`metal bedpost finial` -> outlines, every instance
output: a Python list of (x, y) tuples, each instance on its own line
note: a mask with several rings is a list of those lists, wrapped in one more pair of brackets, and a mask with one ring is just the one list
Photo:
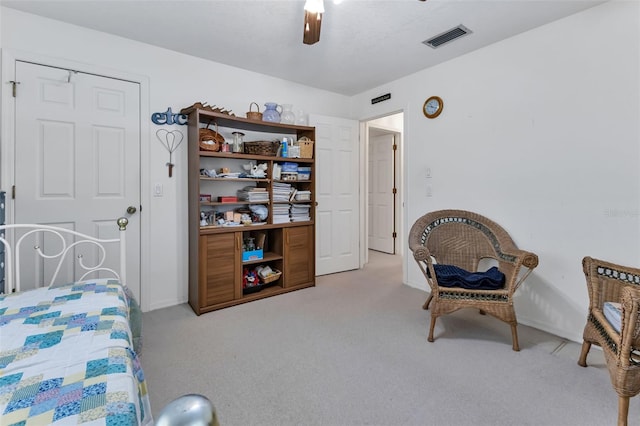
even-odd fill
[(220, 426), (215, 407), (207, 397), (199, 394), (186, 394), (168, 403), (161, 411), (156, 423), (157, 426)]
[(128, 219), (124, 217), (119, 217), (121, 218), (118, 218), (117, 222), (120, 231), (125, 231), (128, 224)]

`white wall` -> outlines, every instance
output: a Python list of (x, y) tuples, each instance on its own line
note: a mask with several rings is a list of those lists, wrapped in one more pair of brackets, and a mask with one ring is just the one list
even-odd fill
[[(535, 252), (541, 262), (519, 293), (515, 302), (519, 321), (580, 342), (589, 300), (580, 261), (587, 255), (640, 267), (640, 128), (640, 5), (634, 1), (612, 1), (388, 84), (354, 97), (354, 116), (366, 118), (405, 108), (406, 233), (416, 219), (428, 211), (447, 208), (470, 209), (492, 218), (506, 228), (520, 247)], [(440, 95), (444, 101), (444, 112), (434, 120), (425, 119), (420, 108), (430, 95)], [(406, 256), (409, 285), (426, 289), (426, 284), (410, 256)], [(425, 168), (432, 168), (433, 198), (425, 197)], [(390, 91), (392, 100), (371, 106), (369, 98)]]
[[(319, 90), (170, 51), (144, 44), (6, 8), (0, 7), (0, 37), (2, 49), (53, 58), (59, 58), (109, 70), (140, 75), (147, 78), (149, 83), (147, 105), (148, 134), (143, 136), (143, 152), (149, 152), (148, 158), (142, 158), (142, 182), (143, 218), (149, 231), (142, 243), (143, 257), (149, 260), (146, 271), (143, 258), (143, 279), (142, 306), (146, 311), (185, 302), (188, 296), (187, 289), (187, 217), (186, 142), (174, 155), (174, 178), (168, 178), (167, 166), (168, 154), (154, 134), (160, 127), (150, 123), (150, 113), (163, 112), (170, 106), (174, 112), (197, 101), (202, 101), (229, 109), (239, 116), (245, 116), (251, 102), (256, 101), (262, 108), (266, 101), (291, 104), (308, 112), (348, 117), (349, 98), (329, 92)], [(164, 184), (164, 196), (160, 198), (150, 196), (154, 183)], [(10, 182), (1, 182), (4, 191)], [(181, 129), (186, 137), (186, 127), (175, 126)], [(10, 141), (2, 141), (3, 150)]]

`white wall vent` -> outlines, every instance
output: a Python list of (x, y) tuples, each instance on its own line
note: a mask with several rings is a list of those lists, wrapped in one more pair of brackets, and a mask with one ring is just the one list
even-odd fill
[(426, 40), (421, 42), (435, 49), (436, 48), (473, 32), (467, 28), (463, 25), (459, 25), (436, 36)]

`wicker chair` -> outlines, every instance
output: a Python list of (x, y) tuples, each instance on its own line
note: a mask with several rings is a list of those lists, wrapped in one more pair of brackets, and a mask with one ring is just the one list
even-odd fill
[[(584, 340), (578, 364), (587, 367), (586, 359), (592, 343), (602, 347), (613, 387), (618, 395), (618, 425), (627, 425), (629, 399), (640, 392), (640, 269), (626, 267), (585, 256), (583, 266), (590, 301), (587, 322), (583, 335)], [(619, 333), (605, 316), (604, 308), (605, 302), (621, 303), (622, 310)]]
[[(519, 351), (517, 332), (517, 322), (513, 302), (514, 292), (538, 264), (538, 257), (533, 253), (518, 249), (512, 239), (503, 228), (491, 220), (476, 213), (460, 210), (441, 210), (426, 214), (417, 220), (412, 227), (409, 236), (409, 245), (414, 257), (431, 288), (431, 292), (422, 309), (428, 309), (431, 303), (431, 320), (428, 341), (433, 343), (435, 322), (439, 316), (453, 312), (462, 308), (478, 308), (482, 314), (489, 314), (511, 325), (513, 350)], [(498, 268), (505, 276), (505, 284), (502, 289), (484, 290), (440, 286), (434, 269), (434, 263), (456, 266), (470, 272), (477, 272), (480, 260), (488, 258), (496, 260)], [(523, 265), (528, 269), (520, 269)]]

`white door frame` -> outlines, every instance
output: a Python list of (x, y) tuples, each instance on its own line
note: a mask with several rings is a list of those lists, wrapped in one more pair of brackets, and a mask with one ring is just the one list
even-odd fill
[[(149, 94), (150, 81), (149, 77), (104, 67), (87, 64), (65, 59), (11, 49), (2, 48), (2, 67), (0, 73), (0, 80), (2, 85), (2, 94), (0, 114), (1, 137), (0, 146), (0, 190), (7, 191), (6, 223), (14, 223), (14, 206), (11, 200), (11, 188), (14, 184), (15, 168), (14, 160), (15, 128), (15, 108), (10, 81), (15, 81), (15, 65), (16, 61), (30, 62), (41, 65), (70, 69), (111, 78), (134, 82), (140, 84), (140, 197), (141, 205), (148, 208), (151, 204), (150, 191), (143, 190), (150, 187), (149, 165), (142, 160), (150, 157), (149, 122), (145, 118), (150, 117)], [(143, 220), (142, 212), (140, 212), (140, 261), (141, 309), (145, 311), (149, 310), (150, 304), (147, 279), (150, 275), (149, 249), (148, 244), (150, 232), (150, 220)], [(18, 83), (17, 90), (21, 88)]]
[[(406, 196), (405, 191), (406, 171), (404, 166), (405, 162), (405, 155), (407, 119), (407, 108), (399, 110), (388, 111), (372, 117), (360, 119), (360, 139), (361, 159), (360, 176), (369, 177), (369, 127), (387, 130), (396, 134), (398, 129), (392, 129), (379, 125), (370, 125), (371, 121), (381, 118), (401, 113), (403, 114), (403, 128), (400, 134), (396, 156), (396, 172), (398, 192), (396, 202), (396, 223), (397, 227), (396, 254), (402, 257), (403, 269), (403, 282), (407, 282), (407, 275), (405, 255), (407, 251), (405, 247), (406, 241), (406, 211), (405, 204)], [(360, 180), (361, 226), (361, 239), (360, 243), (363, 248), (361, 252), (361, 267), (368, 262), (368, 187), (368, 177)]]

